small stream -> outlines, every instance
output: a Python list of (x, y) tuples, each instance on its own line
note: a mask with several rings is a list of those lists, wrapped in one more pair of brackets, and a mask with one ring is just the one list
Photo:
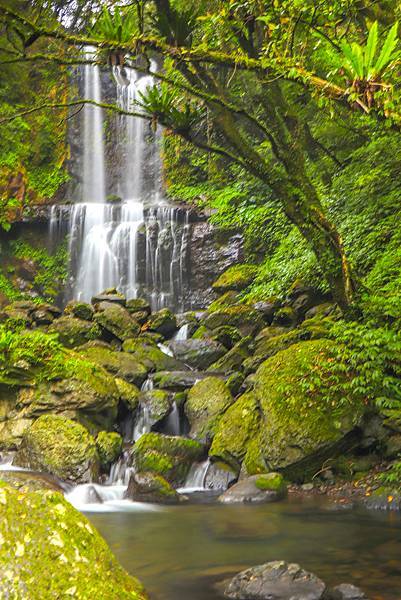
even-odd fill
[(302, 502), (298, 500), (260, 506), (223, 506), (207, 503), (181, 506), (129, 512), (95, 513), (88, 516), (106, 539), (119, 560), (129, 572), (141, 579), (153, 600), (215, 600), (221, 598), (213, 588), (215, 583), (249, 566), (277, 559), (299, 562), (303, 567), (315, 573), (329, 584), (348, 582), (361, 587), (371, 600), (401, 600), (401, 538), (400, 533), (401, 515), (395, 514), (340, 509), (311, 500)]

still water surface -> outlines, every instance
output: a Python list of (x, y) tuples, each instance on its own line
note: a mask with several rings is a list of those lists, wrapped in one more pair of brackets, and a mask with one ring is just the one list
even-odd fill
[(248, 566), (278, 559), (298, 562), (305, 568), (315, 573), (329, 584), (352, 583), (364, 589), (370, 600), (401, 600), (401, 515), (393, 513), (382, 513), (370, 511), (337, 509), (311, 501), (286, 502), (261, 506), (222, 506), (214, 504), (190, 504), (183, 506), (161, 508), (155, 511), (96, 513), (88, 515), (109, 543), (120, 562), (144, 583), (152, 600), (217, 600), (221, 598), (213, 588), (214, 583), (231, 575)]

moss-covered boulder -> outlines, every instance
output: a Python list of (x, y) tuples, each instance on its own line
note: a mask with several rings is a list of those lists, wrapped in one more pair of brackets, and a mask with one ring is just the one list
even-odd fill
[(169, 482), (161, 476), (151, 472), (145, 473), (134, 473), (131, 475), (127, 489), (125, 493), (125, 497), (133, 501), (140, 502), (144, 502), (160, 504), (176, 504), (181, 501), (182, 497), (176, 491)]
[(27, 598), (33, 599), (58, 598), (116, 598), (123, 600), (143, 600), (147, 598), (142, 586), (136, 579), (128, 575), (117, 562), (103, 539), (86, 518), (69, 504), (60, 493), (48, 491), (22, 492), (3, 485), (0, 489), (0, 570), (3, 575), (0, 580), (0, 598)]
[(234, 291), (228, 291), (221, 295), (208, 306), (208, 312), (214, 312), (220, 310), (229, 306), (235, 305), (239, 303), (239, 295)]
[(141, 385), (146, 379), (148, 372), (148, 368), (133, 355), (129, 353), (115, 351), (109, 348), (98, 345), (91, 345), (79, 349), (80, 354), (87, 360), (104, 368), (105, 370), (119, 378), (124, 379), (128, 382), (137, 385)]
[(48, 332), (57, 334), (60, 342), (67, 348), (71, 348), (85, 344), (88, 340), (93, 340), (101, 336), (101, 331), (97, 324), (89, 321), (74, 317), (68, 316), (64, 316), (53, 321), (49, 328)]
[(96, 442), (96, 446), (102, 467), (107, 467), (117, 460), (122, 451), (123, 445), (122, 437), (116, 432), (110, 432), (102, 431), (97, 435)]
[(291, 306), (287, 306), (278, 309), (275, 313), (272, 323), (273, 326), (291, 327), (295, 326), (298, 320), (298, 315), (294, 308), (290, 307)]
[(218, 498), (219, 502), (224, 504), (253, 503), (251, 504), (269, 503), (281, 500), (285, 497), (287, 490), (283, 477), (280, 473), (269, 473), (267, 474), (255, 475), (242, 480), (231, 487)]
[(228, 374), (241, 370), (244, 362), (249, 356), (249, 347), (251, 342), (251, 338), (244, 338), (236, 344), (233, 348), (210, 366), (208, 370)]
[(165, 308), (156, 312), (151, 315), (148, 321), (144, 326), (145, 330), (153, 331), (162, 335), (166, 338), (170, 338), (177, 329), (176, 319), (173, 313), (169, 309)]
[(97, 477), (99, 466), (99, 459), (94, 439), (83, 426), (78, 423), (57, 415), (43, 415), (33, 423), (29, 429), (24, 433), (21, 445), (14, 459), (14, 464), (34, 470), (43, 471), (53, 474), (61, 479), (76, 482), (88, 482)]
[(344, 387), (354, 376), (353, 372), (347, 372), (347, 368), (333, 370), (333, 342), (325, 339), (297, 343), (265, 361), (256, 373), (254, 393), (263, 413), (263, 426), (260, 433), (259, 445), (269, 470), (280, 470), (297, 479), (304, 477), (306, 473), (316, 471), (325, 460), (355, 443), (354, 436), (359, 434), (355, 430), (360, 423), (366, 409), (364, 394), (350, 387), (345, 394)]
[(190, 388), (196, 384), (196, 382), (205, 378), (206, 374), (202, 372), (192, 371), (164, 371), (158, 372), (151, 376), (155, 387), (174, 392), (182, 392)]
[(126, 297), (115, 288), (108, 288), (99, 294), (95, 296), (93, 296), (91, 300), (92, 304), (96, 306), (102, 302), (106, 302), (116, 304), (124, 307), (126, 304)]
[(205, 370), (213, 363), (226, 354), (227, 350), (223, 345), (216, 341), (209, 339), (201, 339), (199, 340), (193, 339), (183, 341), (179, 340), (170, 342), (169, 346), (171, 349), (174, 355), (180, 362), (185, 364), (194, 369)]
[(128, 310), (118, 304), (109, 306), (100, 312), (96, 312), (94, 316), (94, 320), (100, 327), (106, 339), (115, 338), (120, 341), (135, 337), (140, 334), (140, 326), (131, 316)]
[(213, 312), (208, 312), (205, 316), (203, 323), (209, 330), (214, 330), (223, 326), (229, 326), (237, 328), (243, 336), (253, 335), (262, 329), (265, 324), (260, 314), (251, 307), (244, 305), (235, 305)]
[(151, 307), (148, 301), (144, 299), (140, 298), (134, 298), (136, 299), (131, 299), (126, 302), (126, 307), (127, 309), (130, 313), (145, 312), (149, 315), (151, 314)]
[(195, 384), (189, 391), (185, 407), (185, 413), (190, 424), (190, 436), (201, 441), (210, 441), (213, 437), (216, 431), (222, 415), (234, 401), (230, 391), (222, 380), (216, 377), (211, 376), (204, 379)]
[(183, 484), (190, 468), (192, 463), (200, 459), (204, 453), (204, 449), (202, 445), (196, 441), (185, 438), (173, 436), (167, 436), (152, 432), (143, 435), (134, 446), (132, 454), (133, 463), (137, 472), (151, 472), (160, 475), (165, 478), (168, 482), (176, 487)]
[(145, 365), (149, 372), (157, 371), (176, 370), (184, 368), (184, 365), (176, 359), (162, 352), (155, 342), (148, 338), (143, 339), (140, 337), (136, 339), (127, 339), (123, 344), (123, 351), (131, 354), (139, 362)]
[(90, 304), (73, 300), (66, 305), (64, 312), (65, 315), (72, 315), (77, 318), (89, 321), (91, 321), (93, 317), (94, 313), (94, 309)]
[(43, 473), (36, 473), (20, 470), (21, 471), (11, 470), (9, 471), (2, 471), (0, 474), (0, 488), (3, 482), (16, 489), (24, 492), (40, 490), (49, 490), (63, 492), (63, 490), (58, 480), (50, 475)]
[(221, 418), (216, 428), (215, 435), (208, 455), (215, 459), (221, 459), (230, 464), (236, 466), (242, 462), (247, 452), (250, 442), (258, 435), (261, 424), (260, 413), (257, 401), (252, 393), (249, 392), (243, 395), (230, 406)]
[(124, 380), (119, 378), (115, 378), (115, 383), (118, 389), (120, 399), (130, 411), (134, 411), (138, 406), (140, 398), (141, 393), (138, 387), (133, 384), (131, 384)]
[(231, 290), (235, 291), (239, 291), (243, 290), (251, 284), (256, 277), (259, 268), (255, 265), (249, 264), (237, 264), (227, 269), (212, 285), (213, 289), (219, 292), (226, 292)]

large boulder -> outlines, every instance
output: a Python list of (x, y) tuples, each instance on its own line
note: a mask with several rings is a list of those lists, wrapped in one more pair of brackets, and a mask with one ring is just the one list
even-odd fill
[(238, 264), (230, 267), (214, 282), (212, 286), (215, 291), (223, 293), (229, 291), (239, 291), (243, 290), (251, 284), (256, 277), (258, 270), (258, 266), (250, 264)]
[(265, 324), (259, 312), (258, 312), (251, 307), (244, 305), (234, 305), (223, 308), (214, 312), (208, 312), (205, 316), (203, 323), (209, 330), (214, 330), (223, 326), (229, 326), (237, 328), (243, 336), (253, 335), (262, 329)]
[(0, 486), (0, 571), (4, 575), (0, 579), (0, 598), (29, 598), (33, 599), (56, 598), (118, 598), (122, 600), (146, 600), (146, 595), (141, 584), (134, 578), (127, 574), (117, 562), (106, 543), (86, 517), (71, 506), (60, 493), (49, 491), (24, 492), (5, 486)]
[(248, 450), (249, 444), (258, 434), (261, 426), (260, 421), (260, 413), (257, 401), (253, 393), (249, 392), (243, 395), (230, 406), (218, 422), (216, 429), (214, 438), (209, 453), (210, 456), (216, 459), (221, 459), (236, 466), (242, 462)]
[(170, 310), (166, 308), (164, 308), (152, 314), (147, 322), (144, 327), (147, 330), (155, 332), (160, 334), (167, 338), (171, 337), (177, 328), (176, 318)]
[(140, 398), (140, 404), (142, 408), (146, 407), (149, 423), (152, 427), (168, 416), (171, 411), (170, 395), (166, 390), (154, 389), (148, 391), (142, 392)]
[(191, 339), (183, 341), (174, 341), (170, 342), (169, 346), (175, 357), (183, 363), (194, 369), (205, 370), (213, 363), (226, 354), (227, 350), (223, 345), (216, 341), (209, 339)]
[(151, 376), (155, 387), (175, 392), (182, 392), (195, 385), (199, 381), (209, 376), (208, 374), (196, 371), (160, 371)]
[(129, 353), (115, 351), (110, 348), (97, 344), (93, 345), (89, 345), (79, 349), (80, 354), (88, 360), (102, 367), (107, 371), (117, 377), (125, 380), (136, 385), (141, 385), (146, 379), (148, 372), (148, 368), (133, 355)]
[(246, 337), (233, 346), (226, 354), (209, 366), (209, 371), (221, 372), (226, 374), (230, 374), (241, 370), (244, 362), (249, 356), (249, 349), (251, 338)]
[(161, 476), (151, 472), (145, 473), (133, 473), (130, 478), (128, 486), (124, 497), (137, 502), (145, 502), (161, 504), (177, 504), (182, 498), (166, 480)]
[[(364, 394), (348, 385), (356, 374), (347, 370), (347, 366), (333, 373), (333, 342), (325, 339), (297, 343), (265, 361), (256, 372), (254, 383), (254, 393), (263, 415), (258, 444), (264, 457), (267, 470), (279, 470), (285, 472), (289, 477), (302, 480), (305, 476), (314, 474), (328, 458), (346, 450), (354, 444), (359, 434), (358, 427), (366, 410)], [(345, 397), (344, 386), (348, 390)]]
[(89, 321), (91, 321), (93, 317), (94, 313), (94, 309), (90, 304), (73, 300), (66, 305), (64, 312), (65, 315), (72, 315), (77, 318)]
[(116, 288), (110, 288), (105, 290), (99, 294), (95, 296), (93, 296), (91, 301), (93, 305), (97, 305), (103, 302), (106, 302), (125, 307), (126, 303), (126, 299), (124, 295), (118, 292)]
[(97, 477), (99, 466), (99, 459), (94, 439), (82, 425), (60, 416), (52, 415), (43, 415), (33, 423), (29, 429), (24, 434), (21, 445), (14, 459), (14, 464), (28, 469), (42, 471), (53, 474), (61, 479), (78, 483), (88, 482)]
[(187, 401), (185, 405), (185, 413), (190, 424), (190, 437), (208, 442), (212, 439), (216, 431), (222, 415), (234, 401), (233, 397), (225, 384), (221, 379), (214, 377), (208, 377), (196, 383), (189, 391)]
[(143, 364), (148, 368), (149, 372), (158, 371), (170, 371), (185, 368), (185, 366), (175, 358), (164, 353), (160, 349), (154, 341), (150, 339), (142, 339), (142, 336), (136, 339), (127, 339), (123, 344), (123, 351), (131, 354), (139, 362)]
[(255, 475), (242, 480), (231, 487), (218, 498), (219, 502), (225, 504), (245, 504), (249, 503), (256, 504), (275, 502), (284, 498), (286, 494), (286, 485), (281, 474), (277, 473), (269, 473), (267, 474)]
[(224, 592), (225, 597), (231, 600), (297, 600), (322, 600), (325, 596), (326, 586), (324, 582), (314, 575), (302, 569), (298, 564), (281, 561), (275, 561), (247, 569), (236, 575), (227, 585)]
[(135, 337), (140, 334), (140, 326), (131, 316), (128, 310), (118, 304), (114, 304), (106, 307), (100, 312), (96, 312), (94, 316), (94, 320), (100, 327), (106, 339), (115, 338), (120, 341)]
[(48, 332), (57, 334), (60, 342), (67, 348), (72, 348), (83, 344), (89, 341), (100, 337), (101, 331), (97, 324), (86, 320), (70, 316), (64, 316), (53, 321), (49, 328)]
[(180, 437), (172, 436), (167, 436), (153, 432), (145, 434), (135, 443), (132, 454), (132, 461), (137, 472), (151, 472), (162, 476), (171, 484), (177, 486), (183, 484), (190, 468), (192, 463), (198, 460), (202, 457), (204, 450), (203, 446), (196, 441)]
[(116, 432), (112, 432), (100, 431), (96, 439), (96, 446), (102, 467), (107, 468), (114, 462), (115, 462), (121, 453), (123, 448), (123, 441), (121, 436)]

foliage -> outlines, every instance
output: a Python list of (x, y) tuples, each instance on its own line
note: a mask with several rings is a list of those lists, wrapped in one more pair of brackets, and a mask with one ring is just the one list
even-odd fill
[(380, 480), (383, 485), (391, 487), (394, 486), (398, 488), (401, 487), (401, 461), (396, 461), (391, 464), (389, 469), (380, 475)]

